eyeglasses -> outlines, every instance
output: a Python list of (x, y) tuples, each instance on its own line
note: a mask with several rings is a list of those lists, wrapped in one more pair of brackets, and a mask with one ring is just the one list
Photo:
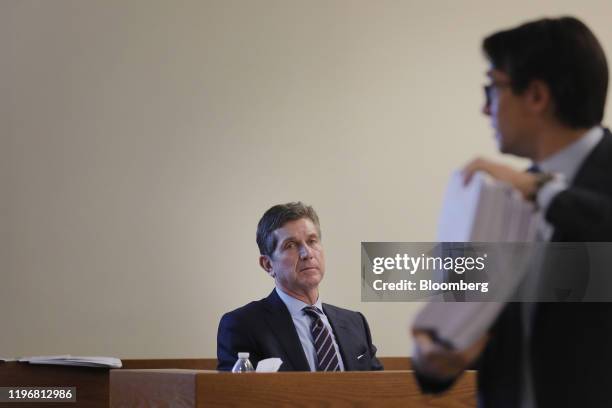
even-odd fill
[(506, 87), (511, 85), (511, 81), (494, 81), (490, 84), (484, 85), (483, 87), (485, 95), (486, 106), (490, 106), (491, 102), (492, 102), (493, 92), (501, 88)]

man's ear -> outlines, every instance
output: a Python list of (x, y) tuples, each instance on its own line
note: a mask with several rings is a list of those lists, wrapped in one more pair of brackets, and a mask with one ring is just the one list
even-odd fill
[(539, 113), (544, 112), (552, 108), (552, 100), (549, 86), (544, 82), (540, 80), (533, 80), (529, 85), (526, 91), (527, 100), (530, 108), (532, 110)]
[(275, 273), (273, 272), (272, 263), (270, 257), (266, 255), (260, 255), (259, 259), (259, 263), (262, 268), (263, 269), (273, 278), (275, 277)]

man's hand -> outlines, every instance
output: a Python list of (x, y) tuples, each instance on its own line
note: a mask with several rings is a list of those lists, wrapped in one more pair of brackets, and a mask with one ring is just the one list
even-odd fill
[(457, 351), (451, 350), (433, 340), (428, 332), (420, 330), (413, 330), (413, 336), (415, 344), (413, 356), (413, 361), (416, 367), (426, 375), (442, 380), (450, 379), (457, 376), (474, 362), (482, 352), (488, 340), (488, 335), (484, 335), (465, 351)]
[(467, 185), (472, 178), (475, 172), (482, 171), (488, 174), (492, 177), (498, 180), (503, 181), (511, 185), (521, 193), (526, 199), (530, 199), (536, 191), (537, 187), (537, 179), (535, 175), (530, 173), (518, 171), (508, 166), (504, 165), (480, 158), (476, 158), (465, 166), (463, 170), (464, 178), (464, 184)]

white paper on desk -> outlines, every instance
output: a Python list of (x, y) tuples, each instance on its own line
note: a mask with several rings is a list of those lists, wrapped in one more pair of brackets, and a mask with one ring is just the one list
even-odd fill
[(17, 361), (17, 359), (13, 358), (0, 357), (0, 362), (10, 362)]
[(256, 372), (277, 372), (282, 364), (283, 363), (282, 359), (278, 358), (267, 358), (269, 359), (260, 360), (256, 368)]
[(57, 355), (52, 356), (39, 356), (23, 357), (18, 360), (21, 362), (28, 362), (31, 364), (49, 364), (54, 365), (77, 366), (98, 367), (121, 368), (122, 364), (121, 360), (113, 357), (85, 356)]

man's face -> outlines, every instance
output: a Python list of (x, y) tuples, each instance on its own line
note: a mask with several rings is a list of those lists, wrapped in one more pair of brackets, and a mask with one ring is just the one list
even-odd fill
[(288, 222), (273, 232), (277, 241), (277, 245), (271, 257), (262, 256), (263, 260), (262, 265), (275, 280), (282, 289), (290, 293), (304, 293), (317, 288), (325, 273), (325, 266), (324, 253), (317, 228), (309, 218), (304, 218)]
[(518, 95), (513, 92), (510, 85), (511, 81), (509, 76), (503, 72), (494, 68), (486, 72), (491, 81), (488, 87), (488, 97), (482, 112), (491, 118), (491, 124), (495, 132), (495, 136), (500, 152), (507, 153), (523, 157), (530, 157), (533, 150), (532, 118), (526, 104), (526, 95)]

